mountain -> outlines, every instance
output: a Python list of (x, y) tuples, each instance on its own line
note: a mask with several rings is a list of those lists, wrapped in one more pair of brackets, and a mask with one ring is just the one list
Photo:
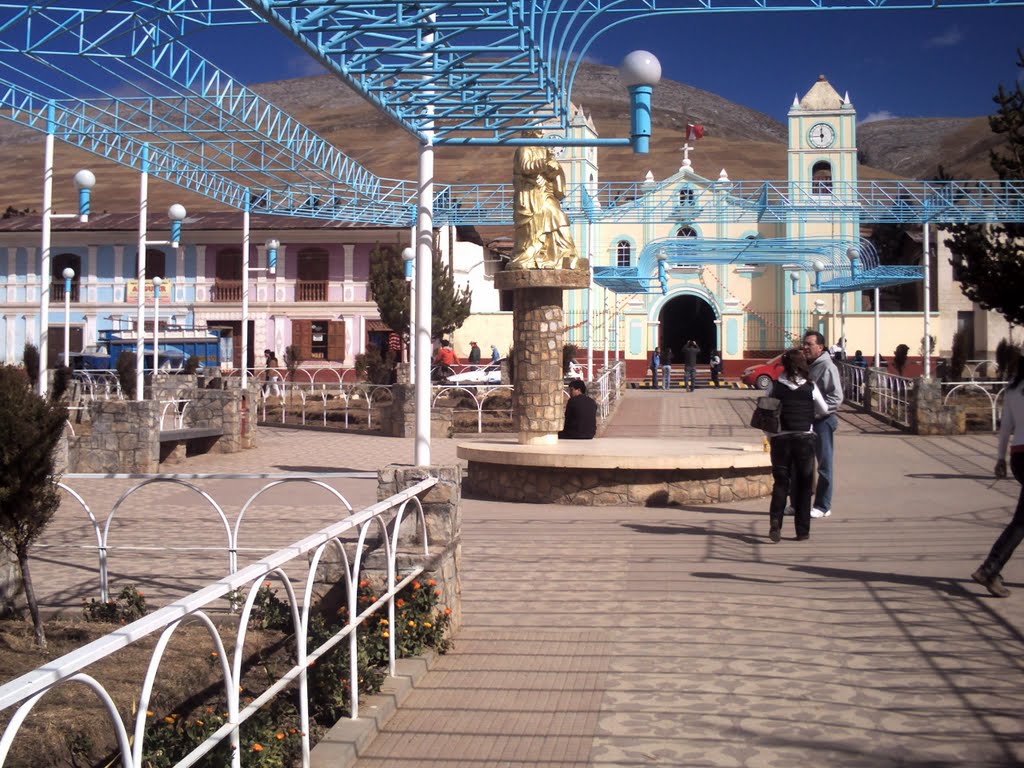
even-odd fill
[[(680, 165), (687, 123), (703, 124), (706, 136), (693, 144), (691, 158), (696, 173), (715, 179), (723, 167), (733, 180), (783, 179), (786, 172), (786, 127), (771, 117), (696, 88), (665, 79), (653, 91), (653, 130), (650, 155), (635, 155), (627, 148), (601, 148), (601, 173), (603, 181), (640, 181), (650, 169), (657, 179), (673, 174)], [(331, 75), (268, 82), (251, 88), (381, 177), (415, 179), (417, 141)], [(930, 178), (940, 162), (960, 177), (990, 178), (986, 151), (995, 143), (984, 118), (940, 120), (887, 120), (858, 127), (862, 158), (867, 164), (860, 167), (861, 179)], [(55, 211), (68, 212), (75, 206), (71, 177), (79, 167), (92, 167), (99, 181), (92, 200), (95, 211), (130, 212), (138, 207), (138, 173), (58, 142), (55, 167)], [(43, 135), (5, 121), (0, 123), (3, 173), (0, 182), (0, 208), (39, 209), (42, 189)], [(602, 137), (623, 137), (629, 134), (628, 96), (614, 68), (583, 63), (574, 84), (572, 100), (591, 116)], [(441, 147), (435, 151), (436, 179), (440, 182), (499, 183), (509, 180), (513, 149), (497, 147)], [(150, 207), (158, 212), (179, 201), (192, 210), (225, 210), (225, 206), (154, 179), (150, 185)]]
[(858, 142), (862, 162), (875, 167), (885, 169), (899, 176), (920, 179), (930, 179), (937, 177), (939, 164), (955, 179), (993, 179), (995, 175), (989, 163), (989, 151), (1006, 144), (1002, 138), (991, 132), (987, 117), (970, 118), (917, 118), (895, 119), (867, 123), (858, 126)]

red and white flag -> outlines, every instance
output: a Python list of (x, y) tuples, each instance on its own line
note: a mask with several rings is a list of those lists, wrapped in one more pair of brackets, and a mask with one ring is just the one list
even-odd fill
[(695, 124), (687, 124), (686, 140), (689, 141), (693, 140), (694, 141), (703, 137), (704, 133), (704, 129), (703, 125)]

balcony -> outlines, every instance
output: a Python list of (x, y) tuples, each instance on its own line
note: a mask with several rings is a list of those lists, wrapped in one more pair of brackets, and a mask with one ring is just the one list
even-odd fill
[(314, 281), (304, 280), (297, 280), (295, 286), (295, 300), (298, 302), (323, 302), (327, 300), (327, 290), (328, 282), (319, 280)]
[[(52, 281), (50, 291), (50, 300), (53, 302), (63, 302), (65, 299), (65, 282), (62, 280), (58, 281)], [(79, 284), (73, 280), (70, 290), (70, 301), (74, 303), (79, 301)]]
[(227, 280), (217, 279), (214, 284), (211, 290), (211, 302), (241, 302), (242, 298), (243, 284), (241, 280)]

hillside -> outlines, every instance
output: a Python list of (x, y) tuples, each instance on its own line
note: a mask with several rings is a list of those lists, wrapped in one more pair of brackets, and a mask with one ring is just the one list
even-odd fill
[[(679, 169), (686, 123), (702, 123), (707, 131), (690, 156), (697, 173), (714, 179), (724, 167), (732, 179), (782, 179), (786, 170), (786, 127), (768, 116), (688, 85), (665, 80), (655, 88), (653, 111), (654, 133), (649, 156), (637, 156), (627, 149), (601, 149), (602, 180), (641, 180), (649, 169), (660, 179)], [(416, 172), (416, 141), (336, 79), (327, 75), (265, 83), (252, 88), (382, 177), (414, 179)], [(986, 154), (994, 143), (984, 118), (949, 120), (894, 120), (865, 124), (858, 129), (862, 157), (861, 178), (932, 177), (939, 162), (960, 177), (991, 178)], [(138, 175), (130, 170), (58, 143), (55, 180), (55, 203), (57, 211), (70, 211), (75, 197), (69, 179), (79, 167), (92, 167), (100, 181), (94, 193), (94, 209), (115, 212), (133, 211), (138, 205)], [(43, 135), (2, 121), (0, 131), (4, 172), (0, 181), (0, 208), (40, 208)], [(628, 98), (613, 68), (594, 65), (582, 66), (571, 98), (591, 114), (601, 136), (628, 136)], [(435, 155), (438, 182), (501, 182), (509, 179), (512, 150), (504, 148), (463, 148), (439, 147)], [(193, 210), (221, 210), (225, 207), (187, 191), (154, 180), (150, 186), (151, 209), (160, 211), (172, 202), (181, 202)]]

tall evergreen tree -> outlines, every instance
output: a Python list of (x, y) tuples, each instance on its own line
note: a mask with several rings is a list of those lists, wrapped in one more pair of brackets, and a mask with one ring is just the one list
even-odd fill
[[(988, 225), (968, 224), (945, 225), (941, 227), (952, 235), (945, 241), (951, 252), (951, 263), (964, 295), (984, 308), (998, 312), (1014, 325), (1024, 324), (1024, 224), (1009, 223)], [(1008, 90), (1001, 85), (993, 99), (997, 106), (997, 112), (988, 118), (992, 132), (1006, 136), (1006, 147), (990, 153), (990, 163), (1000, 180), (1007, 181), (1024, 180), (1024, 90), (1019, 79), (1014, 88)], [(1018, 50), (1017, 66), (1024, 71), (1024, 52)]]
[[(410, 296), (409, 285), (404, 276), (404, 263), (400, 255), (394, 248), (385, 245), (376, 247), (370, 255), (370, 267), (369, 284), (383, 322), (407, 340), (410, 320)], [(468, 287), (456, 288), (451, 272), (434, 248), (433, 258), (432, 323), (431, 336), (436, 339), (449, 334), (462, 325), (470, 313), (471, 292)]]

